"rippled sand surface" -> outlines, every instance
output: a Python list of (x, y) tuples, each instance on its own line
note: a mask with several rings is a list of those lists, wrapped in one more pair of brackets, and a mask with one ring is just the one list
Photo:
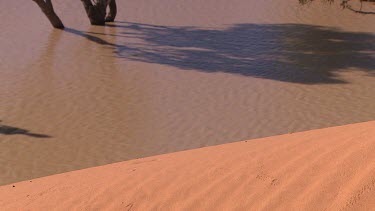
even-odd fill
[(367, 211), (374, 210), (375, 200), (375, 129), (375, 121), (361, 123), (269, 137), (179, 152), (160, 155), (91, 168), (0, 186), (0, 206), (5, 210), (63, 210), (172, 210), (281, 210), (286, 211), (295, 210), (314, 211), (318, 210)]
[[(55, 8), (67, 28), (65, 31), (53, 30), (33, 1), (0, 1), (0, 7), (5, 9), (0, 14), (0, 75), (0, 184), (4, 184), (84, 168), (153, 155), (255, 138), (365, 121), (375, 120), (375, 16), (362, 15), (340, 8), (338, 4), (329, 5), (318, 2), (302, 7), (296, 0), (272, 1), (237, 0), (229, 1), (220, 0), (152, 1), (119, 1), (118, 21), (105, 27), (90, 26), (79, 1), (55, 1)], [(373, 4), (366, 4), (368, 9), (374, 8)]]

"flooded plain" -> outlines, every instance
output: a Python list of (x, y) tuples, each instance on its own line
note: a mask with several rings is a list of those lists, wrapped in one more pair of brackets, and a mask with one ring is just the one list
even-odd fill
[[(148, 156), (274, 135), (367, 121), (375, 119), (375, 15), (363, 15), (340, 7), (338, 2), (330, 4), (319, 1), (303, 6), (296, 0), (266, 0), (262, 1), (248, 0), (192, 0), (118, 1), (118, 21), (104, 26), (90, 26), (80, 2), (75, 0), (54, 1), (56, 11), (67, 27), (64, 31), (52, 29), (33, 1), (1, 1), (0, 26), (0, 184), (5, 184), (100, 165)], [(363, 3), (366, 10), (375, 11), (374, 3)], [(353, 1), (353, 7), (359, 5)]]

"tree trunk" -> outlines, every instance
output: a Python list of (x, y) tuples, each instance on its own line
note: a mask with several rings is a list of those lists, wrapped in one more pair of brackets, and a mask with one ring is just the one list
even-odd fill
[(113, 22), (115, 19), (117, 13), (117, 9), (116, 0), (109, 0), (108, 4), (109, 6), (109, 12), (106, 17), (105, 20), (107, 22)]
[(92, 25), (105, 25), (106, 8), (107, 4), (107, 0), (95, 0), (93, 5), (92, 1), (91, 3), (91, 0), (81, 0), (83, 4), (87, 15)]
[(52, 4), (51, 0), (33, 0), (34, 2), (38, 4), (38, 5), (49, 20), (51, 24), (52, 24), (54, 28), (63, 29), (64, 27), (63, 23), (62, 22), (55, 12)]

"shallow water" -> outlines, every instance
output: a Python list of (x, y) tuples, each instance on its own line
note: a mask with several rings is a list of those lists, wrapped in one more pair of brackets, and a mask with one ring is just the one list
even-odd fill
[[(0, 55), (0, 153), (0, 184), (4, 184), (84, 168), (153, 155), (287, 133), (366, 121), (375, 120), (375, 16), (357, 14), (340, 8), (338, 4), (329, 5), (317, 2), (303, 7), (293, 0), (278, 1), (274, 0), (255, 1), (251, 0), (208, 0), (204, 1), (192, 0), (119, 1), (118, 21), (105, 27), (90, 26), (79, 1), (68, 0), (63, 2), (55, 2), (55, 8), (66, 26), (66, 31), (53, 30), (34, 2), (0, 1), (0, 7), (8, 9), (1, 12)], [(367, 8), (374, 8), (373, 4), (367, 4)]]

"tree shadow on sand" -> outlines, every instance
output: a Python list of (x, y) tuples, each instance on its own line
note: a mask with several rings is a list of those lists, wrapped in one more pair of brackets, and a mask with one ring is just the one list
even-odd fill
[(42, 134), (32, 133), (28, 130), (11, 126), (6, 125), (2, 125), (0, 120), (0, 134), (7, 135), (24, 135), (37, 138), (50, 138), (52, 137), (44, 134)]
[[(195, 70), (209, 73), (220, 72), (287, 82), (307, 84), (331, 84), (346, 83), (346, 81), (339, 77), (339, 73), (354, 68), (365, 72), (370, 77), (374, 76), (375, 64), (374, 54), (375, 48), (375, 36), (371, 33), (347, 32), (332, 28), (319, 26), (299, 24), (237, 24), (224, 29), (211, 29), (191, 27), (172, 27), (126, 22), (117, 22), (106, 27), (116, 27), (123, 30), (116, 34), (106, 34), (91, 32), (84, 32), (67, 28), (66, 32), (74, 33), (98, 44), (112, 47), (116, 57), (130, 60), (167, 65), (186, 70)], [(103, 35), (108, 36), (116, 36), (117, 43), (111, 43), (99, 37)], [(127, 39), (134, 39), (138, 42), (127, 42)]]

